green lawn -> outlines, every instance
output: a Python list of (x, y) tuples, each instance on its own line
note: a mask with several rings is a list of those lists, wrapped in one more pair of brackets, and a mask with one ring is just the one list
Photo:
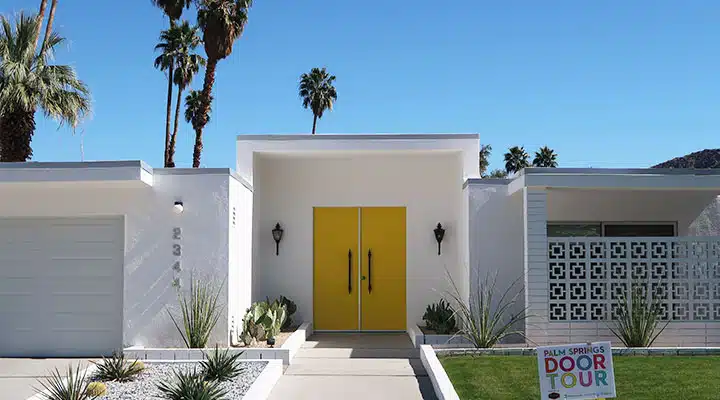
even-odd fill
[[(617, 356), (613, 358), (618, 399), (638, 400), (673, 399), (720, 399), (720, 357), (704, 356), (678, 357)], [(539, 390), (537, 359), (533, 356), (460, 356), (439, 358), (461, 399), (481, 399), (485, 400), (500, 399), (527, 399), (538, 400)]]

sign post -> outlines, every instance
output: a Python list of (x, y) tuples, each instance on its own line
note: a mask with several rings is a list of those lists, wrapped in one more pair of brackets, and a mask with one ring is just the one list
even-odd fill
[(537, 347), (538, 366), (540, 383), (541, 399), (572, 399), (576, 400), (585, 399), (603, 399), (616, 397), (616, 393), (611, 345), (609, 341), (592, 343)]

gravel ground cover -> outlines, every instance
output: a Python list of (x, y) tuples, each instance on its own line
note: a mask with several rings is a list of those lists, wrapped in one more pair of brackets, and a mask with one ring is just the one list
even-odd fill
[[(110, 382), (104, 382), (107, 388), (107, 395), (97, 398), (104, 400), (113, 400), (162, 399), (161, 394), (157, 387), (159, 382), (169, 382), (175, 379), (173, 371), (178, 370), (190, 371), (194, 368), (200, 369), (200, 365), (196, 361), (186, 363), (145, 363), (146, 369), (131, 382), (124, 383)], [(268, 363), (263, 361), (248, 361), (241, 364), (245, 367), (243, 372), (233, 380), (222, 383), (222, 387), (228, 390), (226, 400), (240, 400)]]

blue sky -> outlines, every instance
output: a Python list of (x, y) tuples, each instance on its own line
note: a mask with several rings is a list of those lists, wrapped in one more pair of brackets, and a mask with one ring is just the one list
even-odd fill
[[(720, 4), (715, 0), (552, 1), (497, 1), (455, 0), (450, 2), (397, 0), (370, 3), (346, 0), (256, 0), (243, 38), (236, 43), (232, 56), (218, 65), (213, 116), (204, 134), (203, 167), (234, 167), (235, 158), (234, 136), (247, 133), (308, 133), (312, 127), (312, 113), (303, 109), (297, 95), (297, 76), (315, 66), (325, 66), (337, 77), (338, 103), (319, 123), (318, 133), (422, 133), (477, 132), (494, 150), (490, 168), (502, 167), (502, 153), (511, 145), (523, 145), (531, 152), (545, 144), (557, 150), (561, 167), (643, 167), (700, 149), (718, 147), (720, 119), (720, 23)], [(85, 160), (142, 159), (157, 167), (161, 167), (164, 136), (166, 81), (162, 73), (153, 68), (154, 49), (159, 31), (167, 26), (166, 18), (146, 0), (132, 1), (133, 6), (119, 7), (116, 2), (59, 0), (55, 29), (70, 40), (58, 55), (58, 61), (74, 65), (93, 92), (94, 115), (83, 124)], [(40, 118), (33, 143), (35, 161), (75, 161), (80, 159), (80, 136)], [(182, 124), (176, 158), (178, 166), (190, 166), (194, 134), (189, 124)], [(36, 11), (40, 0), (3, 0), (0, 12), (6, 15), (23, 9)], [(194, 21), (194, 9), (185, 14)], [(201, 86), (202, 75), (193, 86)]]

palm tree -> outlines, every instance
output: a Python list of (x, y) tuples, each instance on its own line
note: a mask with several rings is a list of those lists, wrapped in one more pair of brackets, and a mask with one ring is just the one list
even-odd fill
[(312, 68), (310, 72), (302, 74), (300, 78), (299, 89), (299, 95), (303, 102), (303, 107), (311, 109), (314, 115), (313, 122), (312, 133), (314, 136), (316, 129), (317, 119), (322, 117), (325, 110), (332, 111), (334, 103), (337, 99), (337, 93), (333, 83), (336, 77), (327, 73), (326, 68)]
[(544, 146), (534, 153), (535, 155), (533, 161), (533, 167), (542, 167), (555, 168), (558, 166), (557, 159), (557, 155), (553, 150), (546, 146)]
[(489, 163), (489, 159), (492, 149), (491, 145), (481, 145), (479, 156), (479, 172), (481, 177), (485, 177)]
[(175, 66), (173, 83), (178, 86), (178, 90), (176, 104), (174, 126), (167, 150), (167, 161), (165, 167), (175, 168), (174, 157), (177, 136), (179, 125), (179, 116), (183, 92), (191, 83), (194, 77), (199, 71), (200, 67), (205, 65), (206, 61), (201, 55), (194, 53), (195, 48), (200, 44), (201, 40), (198, 34), (198, 28), (190, 25), (187, 21), (183, 21), (183, 23), (174, 27), (179, 31), (178, 42), (178, 46), (174, 55), (174, 62)]
[(155, 51), (160, 50), (161, 54), (154, 60), (154, 66), (162, 71), (167, 71), (168, 82), (166, 110), (166, 128), (164, 156), (164, 166), (168, 167), (168, 154), (171, 131), (171, 123), (172, 101), (175, 62), (174, 57), (178, 50), (179, 46), (181, 32), (174, 24), (167, 30), (161, 31), (160, 37), (160, 41), (155, 47)]
[(14, 26), (5, 16), (0, 16), (0, 24), (2, 28), (0, 35), (0, 133), (0, 161), (9, 162), (24, 162), (32, 157), (31, 141), (35, 128), (35, 113), (38, 108), (42, 110), (46, 117), (52, 117), (62, 125), (67, 124), (74, 128), (90, 112), (91, 106), (90, 94), (87, 86), (77, 77), (73, 68), (69, 66), (52, 64), (54, 49), (64, 43), (65, 39), (55, 33), (51, 33), (44, 47), (40, 48), (38, 52), (33, 51), (38, 25), (42, 23), (35, 15), (26, 15), (20, 12)]
[(204, 46), (207, 57), (207, 66), (205, 74), (201, 99), (201, 106), (198, 117), (198, 129), (196, 129), (196, 143), (193, 154), (193, 168), (199, 168), (202, 145), (202, 131), (209, 120), (212, 97), (212, 90), (214, 83), (217, 63), (231, 54), (235, 40), (239, 38), (243, 32), (248, 19), (248, 12), (252, 5), (252, 0), (197, 0), (198, 14), (198, 22), (203, 32), (203, 38)]
[(506, 173), (510, 174), (516, 172), (518, 172), (523, 169), (530, 166), (529, 161), (529, 156), (526, 152), (523, 147), (514, 146), (509, 149), (509, 152), (504, 155)]
[[(191, 90), (185, 99), (186, 108), (185, 111), (185, 120), (190, 123), (195, 131), (196, 135), (193, 158), (193, 167), (198, 169), (199, 165), (200, 155), (202, 151), (202, 122), (204, 117), (206, 123), (210, 118), (210, 112), (203, 116), (204, 110), (204, 100), (202, 92), (195, 90)], [(198, 160), (198, 165), (195, 165), (195, 160)], [(212, 102), (212, 97), (209, 101)]]
[(40, 4), (39, 14), (37, 15), (37, 19), (41, 22), (37, 24), (35, 36), (33, 49), (36, 49), (39, 40), (41, 28), (42, 28), (42, 22), (44, 19), (44, 17), (47, 5), (47, 0), (41, 0), (41, 6)]
[[(171, 115), (174, 68), (174, 62), (172, 52), (174, 43), (166, 40), (171, 37), (163, 37), (163, 34), (172, 30), (175, 26), (175, 21), (181, 17), (184, 8), (188, 8), (193, 0), (151, 0), (152, 4), (161, 9), (168, 16), (170, 29), (162, 32), (160, 37), (161, 43), (154, 48), (159, 49), (163, 51), (164, 60), (158, 65), (158, 59), (155, 60), (155, 67), (164, 71), (167, 70), (168, 76), (168, 89), (166, 105), (166, 126), (165, 139), (164, 158), (163, 163), (167, 168), (168, 162), (169, 143), (171, 138)], [(169, 48), (164, 47), (159, 48), (164, 42)]]
[(499, 179), (507, 178), (508, 175), (506, 171), (501, 169), (496, 169), (492, 171), (491, 171), (489, 175), (486, 176), (486, 178), (490, 178)]
[(161, 9), (168, 16), (171, 27), (175, 21), (181, 18), (183, 10), (189, 7), (193, 0), (151, 0), (152, 4)]
[[(48, 21), (46, 27), (44, 39), (42, 43), (42, 48), (48, 45), (47, 44), (51, 34), (58, 0), (52, 0), (51, 7), (49, 13)], [(41, 6), (42, 8), (42, 3)], [(39, 29), (38, 32), (39, 34)]]

